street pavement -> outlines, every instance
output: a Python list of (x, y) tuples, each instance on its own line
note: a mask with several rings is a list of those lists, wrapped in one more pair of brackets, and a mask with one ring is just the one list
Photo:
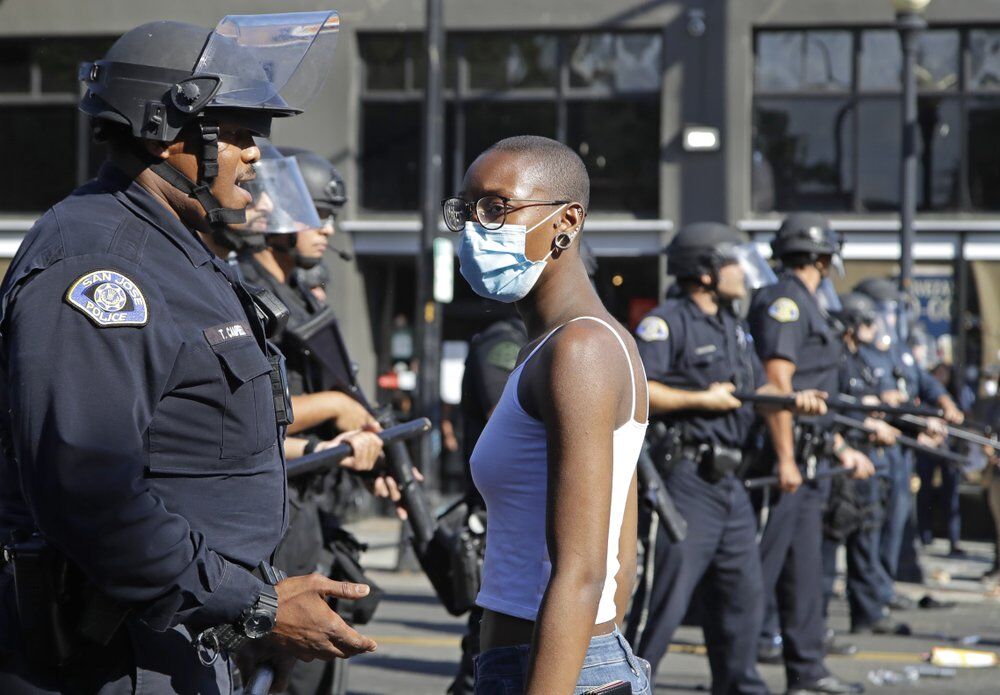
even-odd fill
[[(888, 678), (905, 679), (906, 667), (920, 667), (933, 646), (949, 646), (989, 651), (1000, 654), (1000, 591), (977, 580), (989, 567), (993, 549), (985, 544), (967, 543), (968, 558), (961, 560), (945, 558), (946, 544), (939, 540), (924, 552), (921, 563), (929, 580), (928, 586), (900, 584), (900, 592), (916, 600), (929, 592), (937, 599), (957, 602), (951, 610), (913, 610), (893, 616), (910, 624), (912, 636), (856, 636), (841, 634), (839, 639), (853, 641), (860, 649), (853, 657), (829, 657), (827, 666), (842, 678), (865, 682), (868, 693), (1000, 693), (1000, 669), (962, 669), (951, 679), (921, 677), (918, 681), (875, 686), (868, 675), (889, 670)], [(373, 579), (387, 592), (374, 621), (362, 629), (380, 645), (375, 653), (353, 659), (349, 668), (349, 693), (356, 695), (442, 695), (450, 682), (458, 662), (465, 619), (452, 617), (438, 604), (424, 575), (414, 571), (395, 571), (399, 533), (398, 521), (378, 518), (351, 525), (354, 532), (373, 546), (363, 559)], [(669, 655), (662, 663), (656, 681), (656, 694), (708, 692), (710, 680), (700, 628), (681, 628)], [(776, 694), (784, 691), (783, 669), (779, 666), (761, 666), (762, 675)], [(846, 603), (840, 598), (832, 604), (831, 626), (842, 633), (848, 629)]]

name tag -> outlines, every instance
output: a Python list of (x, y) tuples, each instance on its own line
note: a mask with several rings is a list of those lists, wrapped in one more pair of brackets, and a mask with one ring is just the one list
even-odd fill
[(717, 346), (713, 344), (702, 346), (695, 348), (695, 354), (700, 356), (713, 353), (717, 350)]
[(248, 322), (242, 321), (222, 324), (202, 330), (210, 345), (214, 346), (228, 341), (240, 338), (254, 336)]

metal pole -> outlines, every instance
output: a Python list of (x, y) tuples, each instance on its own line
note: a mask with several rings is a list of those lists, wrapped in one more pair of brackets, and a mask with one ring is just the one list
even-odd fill
[(969, 263), (966, 259), (966, 250), (967, 234), (963, 232), (959, 236), (954, 264), (954, 294), (952, 308), (952, 331), (954, 338), (952, 349), (952, 376), (950, 388), (955, 402), (959, 403), (966, 380), (968, 345), (968, 310), (970, 283), (969, 272)]
[[(900, 289), (906, 299), (910, 296), (913, 272), (913, 246), (915, 242), (914, 220), (916, 211), (918, 162), (917, 155), (918, 115), (917, 89), (915, 72), (916, 62), (916, 43), (918, 35), (927, 25), (923, 17), (915, 13), (899, 13), (897, 17), (897, 28), (901, 39), (902, 55), (902, 79), (903, 85), (901, 173), (900, 216), (901, 229), (900, 234), (901, 253), (900, 258)], [(905, 340), (909, 334), (905, 301), (900, 303), (899, 330), (901, 338)]]
[[(433, 244), (440, 218), (440, 203), (442, 192), (444, 123), (443, 108), (443, 65), (445, 45), (442, 17), (442, 0), (426, 0), (425, 52), (426, 60), (425, 89), (423, 107), (421, 204), (421, 227), (417, 259), (416, 318), (417, 355), (419, 360), (416, 397), (417, 415), (429, 418), (436, 433), (440, 431), (440, 403), (439, 390), (441, 339), (441, 306), (434, 301), (433, 284)], [(433, 435), (421, 441), (419, 463), (431, 488), (438, 483), (436, 458), (433, 454), (435, 442), (441, 438)]]

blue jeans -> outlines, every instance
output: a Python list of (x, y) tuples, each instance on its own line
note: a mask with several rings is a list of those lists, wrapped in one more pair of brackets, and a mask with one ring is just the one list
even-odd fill
[[(633, 654), (631, 647), (616, 627), (612, 633), (592, 637), (573, 694), (578, 695), (611, 682), (621, 680), (630, 683), (634, 695), (652, 695), (649, 663)], [(475, 695), (521, 695), (524, 691), (530, 656), (530, 644), (490, 649), (480, 654), (475, 661), (476, 676)]]

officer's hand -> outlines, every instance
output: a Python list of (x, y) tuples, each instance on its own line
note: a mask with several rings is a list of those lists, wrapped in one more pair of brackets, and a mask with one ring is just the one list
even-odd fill
[(939, 418), (928, 418), (927, 421), (926, 433), (934, 439), (942, 442), (948, 437), (948, 426), (946, 422)]
[(880, 446), (890, 446), (894, 445), (898, 436), (901, 435), (901, 431), (878, 418), (869, 417), (863, 422), (866, 426), (874, 431), (870, 436), (870, 440), (874, 443)]
[(342, 460), (338, 465), (342, 468), (362, 472), (370, 470), (375, 466), (382, 454), (383, 442), (374, 432), (366, 431), (354, 431), (341, 434), (330, 441), (320, 442), (316, 447), (316, 452), (344, 443), (349, 443), (353, 451), (352, 455)]
[(742, 402), (732, 395), (735, 390), (735, 385), (731, 383), (713, 383), (702, 393), (701, 404), (701, 409), (709, 411), (728, 411), (741, 407)]
[(789, 493), (793, 493), (797, 491), (803, 482), (802, 474), (794, 460), (778, 463), (777, 471), (779, 480), (779, 486), (782, 492)]
[(964, 420), (964, 413), (958, 408), (954, 402), (949, 399), (943, 399), (941, 406), (943, 413), (944, 419), (953, 424), (960, 425)]
[(828, 393), (815, 389), (807, 389), (795, 393), (795, 414), (802, 415), (824, 415), (827, 411), (827, 406), (825, 400), (828, 396)]
[(339, 393), (333, 408), (334, 414), (333, 419), (336, 429), (343, 432), (365, 429), (369, 429), (373, 431), (380, 431), (377, 421), (363, 405), (348, 395)]
[(863, 480), (871, 477), (876, 472), (873, 464), (867, 456), (858, 450), (852, 448), (848, 448), (840, 454), (839, 459), (842, 465), (853, 472), (851, 477), (858, 480)]
[[(395, 480), (392, 476), (379, 476), (372, 481), (371, 486), (371, 492), (378, 497), (391, 499), (395, 505), (397, 517), (404, 521), (408, 519), (408, 515), (406, 510), (402, 505), (402, 497), (401, 492)], [(421, 472), (415, 466), (412, 471), (414, 477), (418, 482), (423, 482), (424, 478)]]
[(367, 595), (370, 589), (365, 585), (334, 581), (318, 574), (290, 577), (278, 583), (275, 588), (278, 595), (278, 607), (275, 625), (267, 641), (281, 654), (293, 656), (304, 661), (319, 659), (328, 661), (374, 651), (377, 646), (373, 640), (360, 634), (344, 622), (328, 603), (328, 599), (357, 599)]
[(884, 403), (890, 406), (896, 407), (904, 403), (906, 399), (903, 393), (897, 390), (891, 390), (889, 391), (885, 391), (880, 394), (881, 400)]

